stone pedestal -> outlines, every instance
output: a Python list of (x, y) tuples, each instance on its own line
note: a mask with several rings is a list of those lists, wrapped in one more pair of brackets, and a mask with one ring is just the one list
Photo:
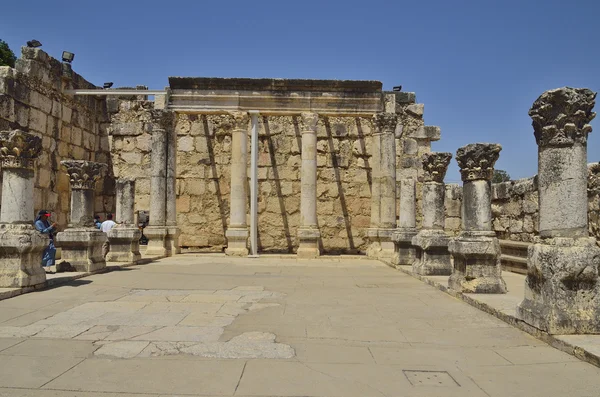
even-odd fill
[(600, 249), (595, 238), (588, 238), (587, 219), (587, 137), (593, 128), (588, 123), (595, 117), (594, 108), (596, 94), (587, 89), (575, 89), (566, 87), (545, 92), (534, 103), (529, 113), (533, 121), (534, 132), (538, 148), (538, 189), (540, 208), (540, 235), (528, 249), (528, 270), (525, 286), (525, 297), (517, 308), (517, 317), (534, 326), (551, 334), (600, 334)]
[(139, 240), (141, 237), (141, 232), (137, 227), (122, 225), (116, 225), (106, 234), (110, 243), (110, 250), (106, 257), (106, 261), (111, 262), (136, 262), (142, 258), (139, 249)]
[(498, 158), (502, 147), (497, 144), (488, 144), (478, 143), (467, 145), (458, 149), (456, 156), (463, 182), (462, 223), (462, 230), (458, 237), (450, 241), (449, 250), (453, 258), (454, 267), (453, 272), (449, 280), (449, 288), (462, 292), (473, 293), (507, 293), (506, 285), (502, 277), (502, 271), (500, 257), (500, 247), (497, 237), (492, 230), (491, 201), (491, 182), (494, 172), (494, 165)]
[(318, 118), (318, 113), (301, 113), (303, 125), (302, 136), (302, 150), (301, 154), (302, 158), (301, 193), (301, 215), (300, 226), (298, 230), (298, 236), (299, 244), (297, 255), (303, 258), (311, 258), (318, 257), (320, 253), (319, 245), (320, 233), (317, 220), (317, 196), (316, 192), (317, 178), (317, 166), (316, 151), (317, 138), (316, 133)]
[(395, 251), (391, 263), (397, 266), (408, 265), (412, 265), (416, 259), (417, 255), (416, 251), (416, 247), (412, 245), (412, 239), (417, 235), (416, 224), (416, 184), (414, 179), (410, 178), (401, 180), (400, 185), (400, 213), (398, 227), (392, 236), (392, 240), (395, 244)]
[(106, 261), (113, 262), (135, 262), (142, 258), (139, 249), (139, 240), (141, 237), (141, 232), (135, 224), (134, 219), (135, 187), (135, 180), (119, 179), (116, 182), (116, 219), (119, 223), (108, 232), (107, 235), (110, 245), (110, 251), (106, 257)]
[(61, 259), (71, 264), (78, 272), (91, 272), (99, 270), (106, 266), (105, 260), (102, 254), (102, 246), (107, 240), (106, 234), (96, 229), (94, 225), (93, 216), (94, 189), (96, 181), (102, 177), (106, 171), (107, 166), (104, 164), (80, 160), (65, 160), (60, 163), (67, 168), (71, 184), (71, 222), (65, 231), (57, 233), (55, 240), (56, 246), (61, 248)]
[(57, 234), (55, 238), (55, 242), (62, 250), (62, 260), (69, 263), (77, 272), (92, 272), (100, 270), (106, 267), (106, 263), (102, 251), (102, 246), (107, 240), (107, 235), (99, 230), (87, 227), (77, 227), (73, 228), (69, 228), (64, 231)]
[(229, 227), (225, 233), (227, 240), (227, 247), (225, 251), (226, 255), (237, 256), (248, 256), (248, 249), (247, 244), (248, 242), (249, 232), (247, 228), (233, 228)]
[(39, 156), (42, 147), (40, 138), (19, 130), (0, 132), (0, 163), (2, 167), (2, 203), (0, 215), (0, 287), (5, 288), (25, 287), (43, 284), (46, 280), (46, 275), (41, 265), (43, 253), (48, 244), (48, 237), (38, 232), (33, 225), (34, 205), (34, 169), (35, 159)]
[(226, 255), (247, 256), (248, 252), (247, 244), (249, 233), (246, 220), (247, 212), (247, 130), (249, 118), (247, 112), (232, 112), (234, 123), (234, 127), (232, 133), (231, 176), (230, 213), (230, 218), (228, 227), (226, 234), (228, 245), (226, 251)]
[(144, 235), (148, 238), (148, 242), (147, 247), (144, 254), (146, 256), (167, 256), (171, 249), (171, 245), (167, 242), (168, 229), (164, 226), (147, 226), (144, 230)]
[(452, 155), (448, 153), (441, 153), (434, 152), (424, 154), (422, 158), (424, 174), (424, 181), (422, 189), (422, 205), (423, 219), (422, 228), (411, 242), (416, 248), (416, 259), (413, 263), (413, 272), (422, 275), (450, 275), (452, 270), (451, 259), (447, 248), (449, 239), (444, 230), (445, 220), (444, 209), (445, 185), (443, 181)]
[(376, 113), (373, 118), (374, 131), (373, 136), (372, 149), (373, 153), (371, 213), (371, 227), (367, 232), (370, 242), (367, 252), (368, 256), (379, 258), (391, 262), (395, 250), (395, 246), (392, 237), (393, 231), (396, 227), (396, 156), (395, 133), (398, 116), (394, 113)]
[(177, 226), (167, 226), (167, 231), (166, 242), (165, 242), (167, 250), (167, 255), (170, 256), (181, 253), (181, 248), (179, 245), (179, 236), (181, 232)]

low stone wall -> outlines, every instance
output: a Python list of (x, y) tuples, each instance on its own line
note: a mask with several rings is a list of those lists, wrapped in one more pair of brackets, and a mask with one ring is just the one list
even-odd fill
[[(19, 129), (30, 132), (42, 138), (43, 151), (37, 161), (35, 185), (35, 210), (48, 209), (55, 213), (55, 221), (64, 228), (68, 222), (70, 197), (69, 178), (65, 169), (60, 166), (60, 161), (68, 159), (88, 160), (105, 163), (109, 162), (109, 148), (106, 128), (108, 121), (105, 101), (92, 96), (73, 96), (64, 94), (64, 89), (83, 88), (97, 88), (75, 72), (68, 75), (64, 73), (61, 62), (51, 57), (40, 49), (23, 47), (21, 57), (16, 62), (15, 68), (4, 66), (0, 67), (0, 130)], [(113, 210), (114, 202), (111, 178), (107, 178), (97, 184), (95, 212), (104, 212)]]

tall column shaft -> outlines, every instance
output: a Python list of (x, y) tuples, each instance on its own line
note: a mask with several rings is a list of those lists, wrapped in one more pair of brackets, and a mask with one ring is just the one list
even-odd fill
[(399, 228), (412, 229), (416, 228), (416, 184), (414, 179), (410, 178), (400, 180), (400, 210), (398, 226)]
[(128, 225), (134, 225), (135, 188), (135, 180), (130, 180), (120, 179), (116, 181), (116, 218), (118, 222)]
[(539, 205), (539, 232), (542, 237), (588, 237), (587, 184), (587, 146), (580, 144), (564, 147), (540, 147), (538, 155), (538, 183)]
[(373, 133), (371, 141), (372, 158), (371, 167), (372, 184), (371, 189), (371, 213), (370, 228), (375, 229), (380, 226), (381, 219), (380, 215), (381, 205), (381, 158), (380, 160), (381, 152), (381, 134), (377, 133)]
[(176, 200), (176, 149), (177, 151), (175, 130), (167, 131), (167, 144), (166, 177), (166, 226), (177, 226)]
[(317, 210), (317, 196), (316, 192), (317, 182), (317, 125), (319, 117), (317, 113), (312, 113), (306, 112), (301, 114), (302, 124), (302, 150), (301, 154), (302, 158), (301, 181), (301, 223), (298, 233), (299, 244), (297, 254), (300, 257), (308, 258), (320, 256), (319, 242), (320, 234), (318, 227)]
[(302, 164), (301, 187), (301, 227), (308, 228), (313, 227), (317, 227), (317, 200), (316, 189), (317, 171), (316, 148), (317, 140), (316, 131), (308, 130), (302, 132)]
[(247, 197), (246, 193), (247, 181), (247, 130), (243, 129), (234, 129), (232, 133), (231, 180), (230, 211), (230, 227), (239, 228), (243, 228), (247, 227), (246, 213)]
[(463, 205), (461, 210), (462, 230), (477, 231), (492, 231), (491, 197), (491, 190), (490, 181), (486, 180), (474, 180), (463, 185)]
[(34, 213), (34, 172), (32, 169), (20, 168), (9, 168), (3, 167), (2, 172), (3, 177), (2, 184), (2, 203), (0, 215), (0, 222), (9, 223), (31, 223)]
[(397, 220), (396, 219), (396, 150), (394, 130), (387, 130), (381, 136), (381, 192), (380, 227), (386, 229), (392, 229), (396, 227)]
[(422, 226), (423, 229), (432, 229), (443, 230), (445, 221), (444, 205), (445, 191), (445, 184), (443, 183), (430, 181), (423, 183), (422, 188), (423, 219)]
[(94, 191), (90, 189), (76, 189), (72, 188), (71, 193), (71, 204), (70, 208), (71, 214), (71, 222), (68, 227), (88, 226), (91, 219), (93, 219), (94, 207)]
[(167, 130), (154, 126), (152, 134), (151, 172), (150, 212), (149, 226), (164, 226), (166, 223), (166, 185), (167, 163)]

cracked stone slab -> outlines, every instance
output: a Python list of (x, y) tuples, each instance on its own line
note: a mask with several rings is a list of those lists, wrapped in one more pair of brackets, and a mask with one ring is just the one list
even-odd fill
[(223, 327), (199, 327), (177, 326), (170, 326), (133, 338), (133, 340), (158, 341), (185, 342), (201, 342), (218, 341), (218, 340), (224, 331)]
[(102, 345), (99, 349), (94, 352), (94, 356), (106, 356), (120, 358), (132, 358), (138, 355), (147, 347), (150, 342), (144, 341), (119, 341), (117, 342), (113, 342)]

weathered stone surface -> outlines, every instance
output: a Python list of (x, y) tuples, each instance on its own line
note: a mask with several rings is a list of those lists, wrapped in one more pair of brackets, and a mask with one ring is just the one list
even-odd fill
[(107, 233), (107, 237), (110, 244), (110, 250), (106, 257), (106, 261), (111, 262), (135, 262), (141, 259), (141, 255), (139, 249), (139, 240), (141, 237), (141, 231), (136, 227), (121, 225), (116, 225)]
[(48, 244), (48, 240), (47, 236), (40, 234), (31, 224), (27, 225), (21, 224), (0, 224), (0, 288), (15, 288), (32, 286), (43, 284), (46, 280), (46, 274), (41, 265), (41, 260), (43, 252)]
[(458, 149), (456, 155), (456, 159), (460, 168), (461, 177), (464, 182), (476, 180), (484, 180), (491, 181), (494, 171), (494, 167), (495, 163), (499, 157), (499, 154), (502, 149), (501, 145), (497, 144), (481, 143), (476, 143), (467, 145)]
[(583, 238), (575, 239), (558, 237), (549, 239), (539, 239), (529, 248), (528, 263), (528, 270), (525, 289), (525, 298), (517, 308), (517, 316), (528, 323), (551, 334), (577, 334), (600, 333), (600, 282), (598, 270), (600, 265), (600, 250), (594, 238)]
[(67, 262), (79, 272), (93, 272), (103, 269), (106, 265), (102, 252), (102, 246), (107, 240), (106, 233), (90, 228), (69, 228), (64, 231), (56, 234), (55, 241), (56, 246), (62, 249), (61, 259)]
[(430, 153), (423, 154), (422, 159), (422, 164), (424, 172), (423, 177), (425, 182), (436, 182), (443, 183), (447, 170), (449, 164), (452, 157), (452, 153), (432, 152)]
[(449, 275), (452, 271), (452, 267), (450, 255), (448, 251), (448, 247), (449, 237), (441, 230), (422, 229), (418, 233), (412, 240), (412, 245), (416, 247), (416, 258), (412, 265), (413, 272), (422, 275)]

